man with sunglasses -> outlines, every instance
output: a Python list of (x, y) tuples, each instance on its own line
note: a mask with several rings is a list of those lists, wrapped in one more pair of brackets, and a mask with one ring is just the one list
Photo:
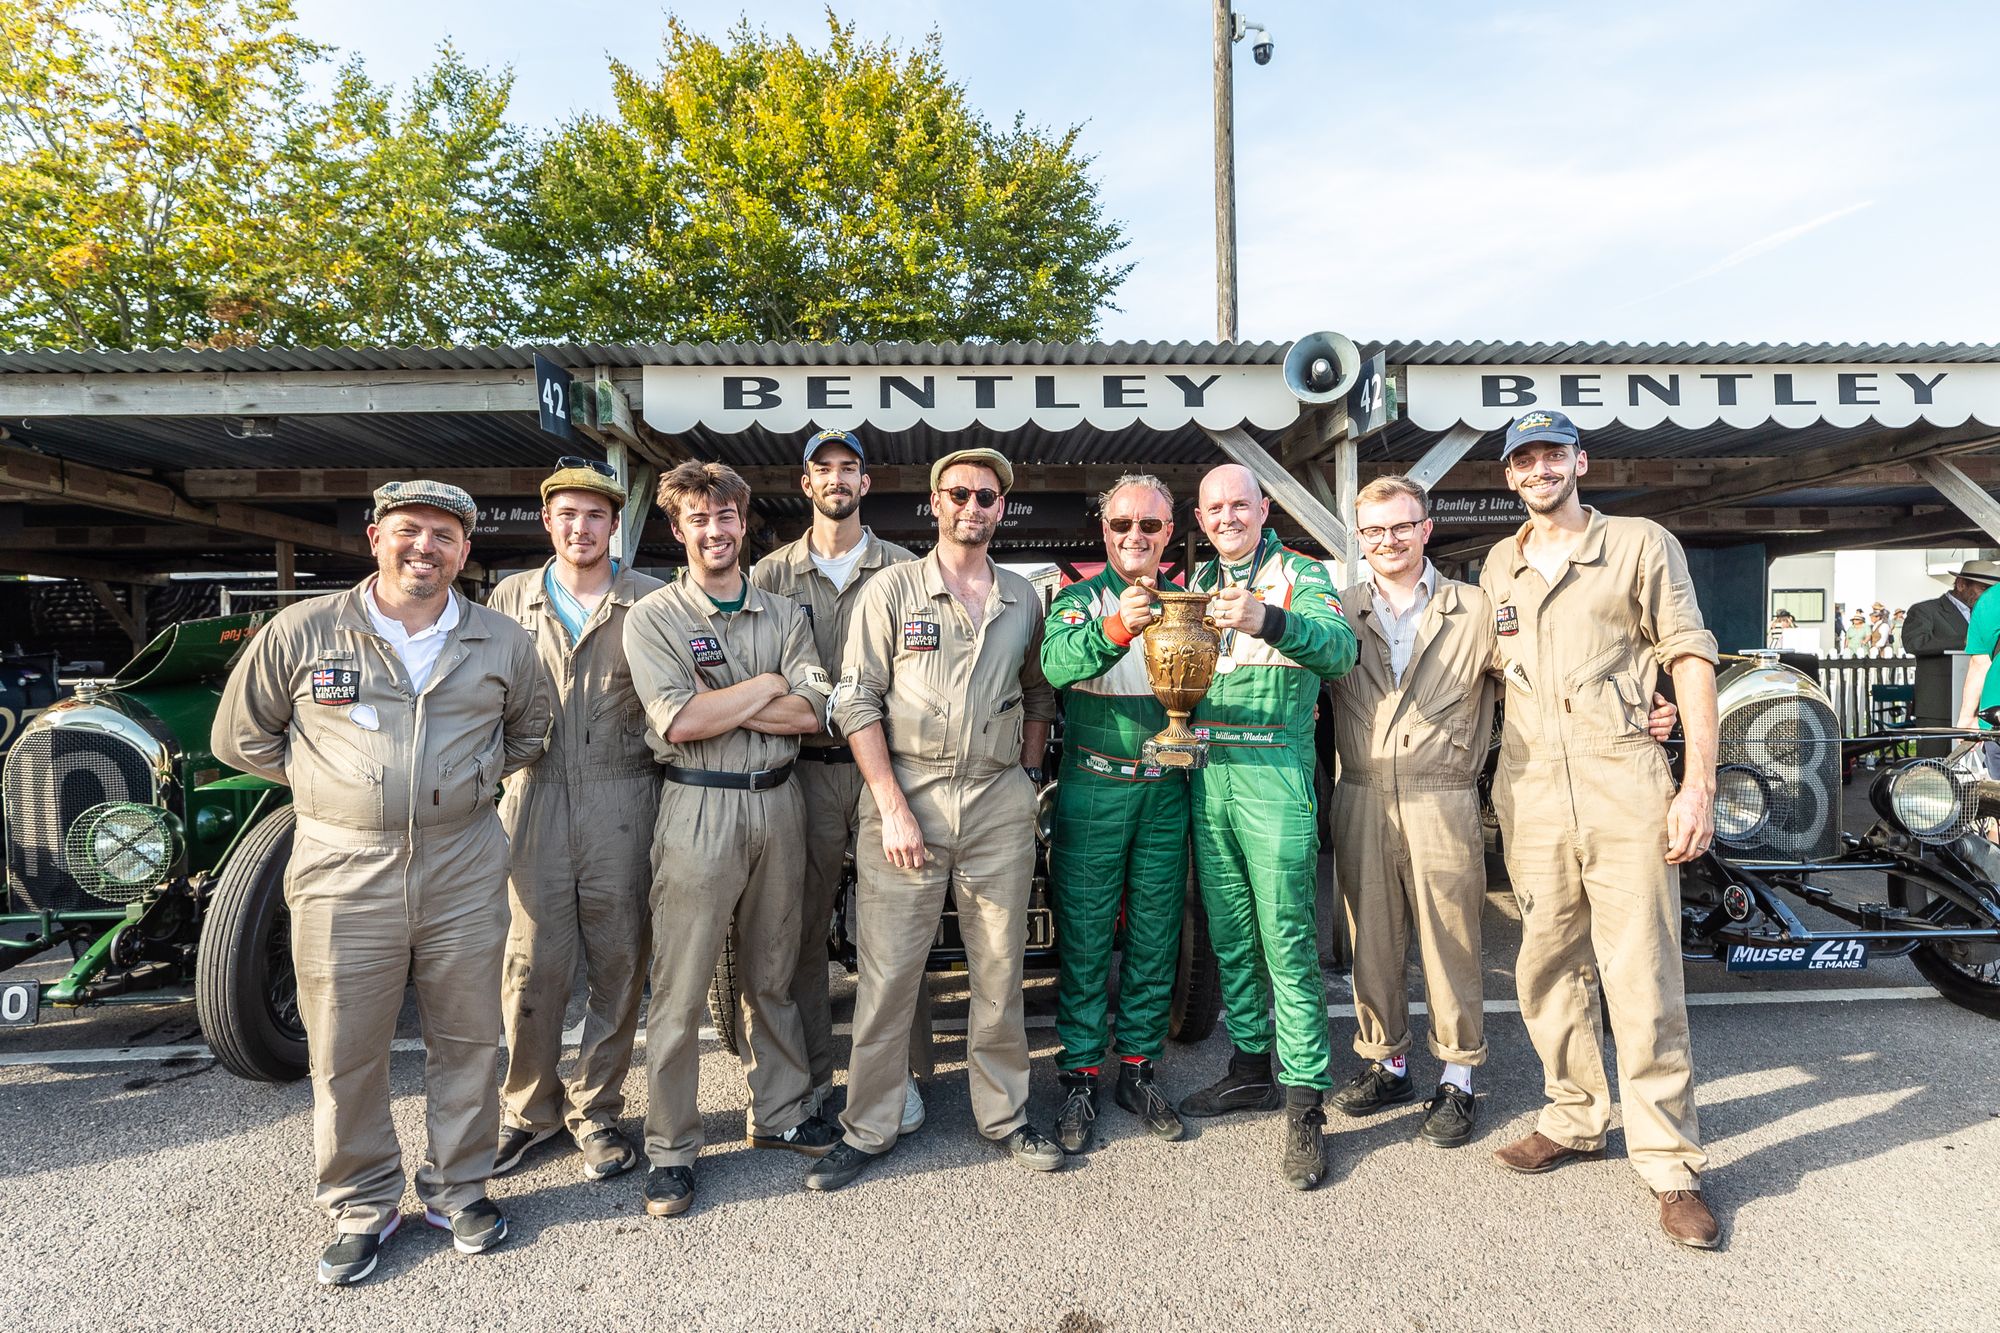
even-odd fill
[(925, 558), (883, 569), (864, 588), (849, 631), (835, 719), (851, 746), (865, 783), (857, 856), (859, 980), (843, 1141), (807, 1172), (809, 1189), (842, 1188), (896, 1145), (904, 1100), (908, 1034), (927, 959), (950, 890), (966, 955), (970, 995), (966, 1041), (972, 1108), (980, 1132), (1029, 1170), (1060, 1168), (1063, 1152), (1026, 1122), (1030, 1064), (1021, 993), (1027, 908), (1034, 857), (1034, 808), (1054, 700), (1040, 667), (1041, 616), (1032, 584), (995, 564), (987, 553), (1013, 479), (1012, 465), (994, 449), (965, 449), (947, 455), (932, 466), (930, 500), (939, 522), (939, 545)]
[[(608, 1180), (637, 1164), (637, 1150), (619, 1129), (649, 948), (649, 845), (659, 800), (660, 772), (646, 741), (643, 709), (634, 690), (623, 644), (624, 623), (634, 603), (663, 584), (620, 563), (611, 555), (626, 497), (613, 468), (597, 460), (568, 455), (541, 485), (541, 518), (555, 551), (541, 568), (512, 575), (496, 587), (487, 604), (526, 628), (555, 690), (555, 721), (548, 752), (508, 783), (499, 811), (510, 842), (509, 898), (512, 912), (501, 991), (508, 1055), (494, 1174), (512, 1172), (532, 1148), (566, 1130), (582, 1154), (585, 1180)], [(585, 1009), (579, 1055), (567, 1087), (558, 1076), (565, 1014), (580, 956), (585, 976)]]
[(1228, 463), (1209, 472), (1201, 482), (1196, 515), (1219, 556), (1198, 569), (1192, 587), (1214, 593), (1210, 611), (1223, 639), (1213, 684), (1194, 715), (1194, 729), (1211, 743), (1207, 764), (1193, 775), (1193, 839), (1201, 890), (1223, 983), (1225, 1018), (1235, 1049), (1223, 1077), (1182, 1101), (1181, 1113), (1204, 1118), (1241, 1110), (1286, 1110), (1280, 1174), (1294, 1189), (1312, 1189), (1325, 1175), (1323, 1092), (1329, 1088), (1330, 1044), (1317, 944), (1316, 906), (1318, 841), (1313, 785), (1313, 726), (1322, 680), (1337, 680), (1353, 667), (1357, 646), (1323, 564), (1284, 546), (1264, 524), (1271, 506), (1247, 468)]
[(1063, 692), (1065, 733), (1050, 860), (1051, 896), (1058, 942), (1057, 1029), (1059, 1081), (1066, 1094), (1056, 1122), (1058, 1143), (1070, 1154), (1086, 1151), (1093, 1137), (1102, 1064), (1111, 1053), (1108, 975), (1115, 936), (1121, 935), (1115, 1100), (1159, 1138), (1180, 1139), (1184, 1125), (1155, 1083), (1153, 1061), (1162, 1055), (1179, 946), (1188, 867), (1188, 783), (1183, 771), (1140, 763), (1141, 746), (1166, 725), (1165, 710), (1153, 694), (1137, 638), (1159, 616), (1153, 592), (1173, 529), (1171, 492), (1155, 476), (1122, 476), (1100, 499), (1107, 564), (1101, 572), (1058, 593), (1046, 618), (1041, 660), (1048, 683)]
[[(814, 510), (808, 533), (762, 558), (751, 572), (753, 584), (796, 601), (807, 613), (819, 659), (831, 678), (840, 678), (845, 638), (863, 587), (882, 569), (916, 558), (909, 550), (879, 538), (863, 525), (858, 510), (870, 487), (862, 441), (845, 430), (821, 430), (805, 443), (801, 488)], [(833, 1059), (827, 942), (845, 857), (856, 832), (862, 780), (850, 750), (830, 718), (824, 731), (803, 739), (794, 778), (805, 801), (807, 836), (798, 961), (790, 989), (802, 1023), (814, 1089), (812, 1105), (816, 1112), (831, 1094)], [(924, 1121), (924, 1104), (913, 1076), (907, 1083), (900, 1133), (913, 1133)], [(919, 1013), (911, 1041), (929, 1043), (929, 1024)]]

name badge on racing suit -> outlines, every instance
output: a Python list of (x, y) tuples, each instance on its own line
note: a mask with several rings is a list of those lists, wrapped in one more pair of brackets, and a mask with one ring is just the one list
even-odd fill
[(310, 681), (312, 699), (316, 704), (330, 706), (353, 704), (358, 700), (360, 672), (356, 669), (331, 666), (319, 666), (312, 671)]

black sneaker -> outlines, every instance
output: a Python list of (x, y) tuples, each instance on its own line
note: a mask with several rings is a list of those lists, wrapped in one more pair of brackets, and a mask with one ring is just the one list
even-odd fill
[(508, 1235), (507, 1219), (490, 1199), (482, 1198), (448, 1216), (428, 1206), (425, 1211), (426, 1224), (451, 1233), (454, 1248), (460, 1253), (469, 1255), (483, 1253), (499, 1245)]
[(1286, 1109), (1281, 1170), (1286, 1182), (1294, 1189), (1303, 1191), (1313, 1189), (1324, 1178), (1327, 1168), (1323, 1129), (1326, 1119), (1318, 1089), (1288, 1087), (1285, 1094)]
[(373, 1233), (341, 1233), (324, 1252), (318, 1264), (318, 1282), (324, 1285), (350, 1285), (361, 1281), (371, 1274), (376, 1266), (381, 1245), (399, 1228), (401, 1217), (399, 1213), (393, 1213), (381, 1231)]
[(808, 1189), (823, 1192), (837, 1190), (852, 1182), (881, 1155), (867, 1152), (842, 1141), (810, 1167), (804, 1180)]
[(816, 1115), (804, 1120), (790, 1129), (776, 1135), (748, 1135), (748, 1142), (753, 1148), (790, 1150), (811, 1158), (824, 1158), (841, 1140), (841, 1129)]
[(585, 1136), (579, 1145), (584, 1160), (583, 1171), (586, 1180), (605, 1180), (621, 1174), (635, 1166), (639, 1159), (637, 1151), (617, 1127), (606, 1126), (598, 1129)]
[(1472, 1136), (1476, 1123), (1476, 1105), (1474, 1096), (1449, 1083), (1441, 1083), (1429, 1103), (1419, 1131), (1421, 1139), (1441, 1148), (1453, 1148), (1465, 1144)]
[(1380, 1061), (1371, 1061), (1331, 1098), (1334, 1107), (1350, 1117), (1367, 1116), (1386, 1107), (1411, 1102), (1414, 1097), (1413, 1082), (1407, 1075), (1397, 1075)]
[(1050, 1172), (1060, 1169), (1065, 1159), (1064, 1151), (1031, 1126), (1024, 1124), (999, 1142), (1016, 1163), (1029, 1170), (1039, 1172)]
[(1176, 1140), (1182, 1137), (1186, 1127), (1155, 1083), (1153, 1066), (1150, 1060), (1122, 1061), (1114, 1094), (1117, 1105), (1140, 1119), (1150, 1133), (1165, 1140)]
[(555, 1137), (560, 1131), (560, 1127), (537, 1130), (504, 1124), (500, 1131), (492, 1174), (497, 1176), (506, 1174), (517, 1168), (531, 1149)]
[(1282, 1105), (1282, 1095), (1273, 1078), (1270, 1052), (1251, 1053), (1235, 1050), (1222, 1077), (1212, 1084), (1191, 1094), (1183, 1100), (1179, 1108), (1182, 1115), (1203, 1118), (1213, 1117), (1239, 1111), (1272, 1111)]
[(1058, 1082), (1067, 1092), (1056, 1120), (1057, 1140), (1065, 1154), (1081, 1154), (1090, 1147), (1098, 1111), (1098, 1076), (1096, 1072), (1078, 1069), (1058, 1071)]
[(689, 1210), (694, 1200), (694, 1173), (690, 1166), (654, 1167), (649, 1172), (643, 1188), (645, 1207), (648, 1214), (660, 1217), (679, 1215)]

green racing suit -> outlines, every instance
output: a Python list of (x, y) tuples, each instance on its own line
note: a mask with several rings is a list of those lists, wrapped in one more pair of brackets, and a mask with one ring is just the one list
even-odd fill
[(1096, 1067), (1109, 1054), (1108, 968), (1123, 911), (1116, 1049), (1126, 1057), (1158, 1058), (1163, 1050), (1178, 954), (1188, 865), (1189, 787), (1181, 771), (1139, 764), (1141, 744), (1166, 725), (1165, 711), (1151, 692), (1141, 650), (1118, 619), (1118, 602), (1128, 584), (1108, 564), (1103, 572), (1056, 595), (1045, 625), (1041, 667), (1050, 684), (1062, 692), (1064, 711), (1063, 749), (1050, 860), (1051, 896), (1058, 952), (1057, 1032), (1060, 1070)]
[(1225, 632), (1216, 675), (1191, 724), (1210, 745), (1207, 763), (1193, 775), (1193, 839), (1201, 892), (1220, 969), (1226, 1025), (1237, 1048), (1252, 1055), (1271, 1052), (1274, 1040), (1284, 1084), (1329, 1089), (1330, 1041), (1318, 958), (1316, 910), (1318, 839), (1313, 782), (1313, 725), (1322, 680), (1338, 679), (1353, 667), (1358, 648), (1326, 569), (1320, 562), (1283, 546), (1267, 529), (1249, 560), (1224, 572), (1213, 559), (1200, 567), (1191, 587), (1209, 591), (1246, 581), (1269, 612), (1261, 638), (1238, 631)]

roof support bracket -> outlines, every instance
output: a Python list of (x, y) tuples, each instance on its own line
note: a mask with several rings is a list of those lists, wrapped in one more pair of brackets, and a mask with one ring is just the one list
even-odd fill
[(1433, 444), (1408, 473), (1409, 478), (1429, 491), (1483, 438), (1484, 432), (1463, 423), (1454, 426)]
[(1996, 543), (2000, 543), (2000, 501), (1974, 481), (1952, 461), (1941, 456), (1910, 459), (1911, 468), (1948, 501), (1967, 516)]

